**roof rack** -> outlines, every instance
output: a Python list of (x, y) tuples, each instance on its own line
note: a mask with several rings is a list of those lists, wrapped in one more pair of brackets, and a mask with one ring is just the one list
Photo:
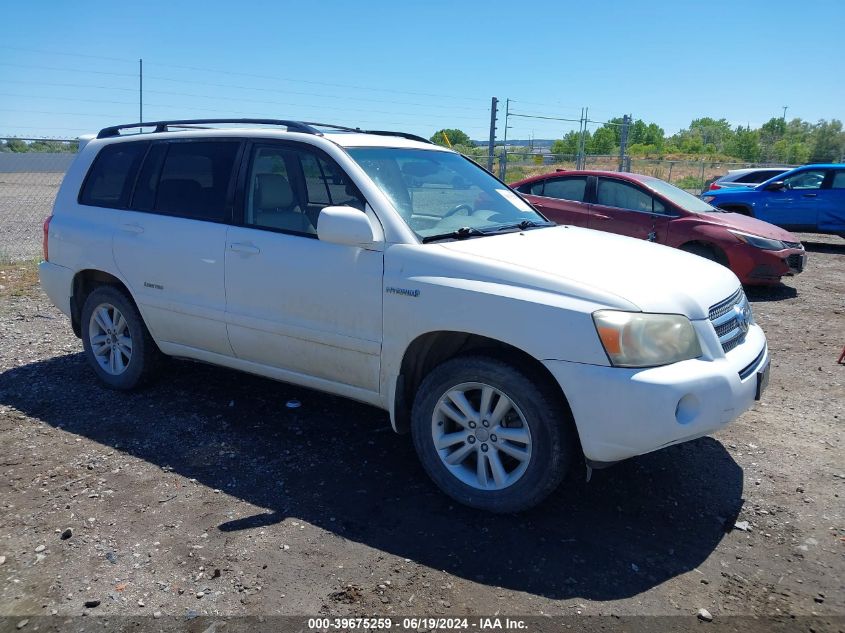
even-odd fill
[(377, 130), (368, 130), (337, 125), (313, 122), (304, 122), (305, 125), (349, 132), (378, 135), (383, 136), (393, 136), (421, 142), (428, 144), (433, 144), (430, 140), (420, 136), (408, 133), (391, 131)]
[(425, 143), (431, 144), (431, 141), (420, 136), (408, 133), (380, 130), (367, 130), (331, 124), (272, 119), (236, 118), (218, 118), (213, 119), (189, 119), (131, 123), (103, 128), (97, 135), (98, 139), (120, 136), (120, 130), (136, 128), (155, 127), (154, 132), (165, 132), (172, 127), (192, 129), (209, 129), (194, 127), (212, 124), (227, 123), (261, 125), (273, 125), (284, 126), (290, 131), (318, 135), (323, 135), (319, 128), (323, 128), (348, 132), (398, 137)]
[(103, 128), (97, 135), (97, 139), (119, 136), (120, 130), (133, 128), (154, 127), (154, 132), (166, 132), (170, 126), (199, 125), (223, 123), (277, 125), (286, 127), (291, 131), (320, 135), (322, 133), (310, 125), (296, 121), (272, 119), (233, 118), (231, 119), (189, 119), (131, 123)]
[(434, 144), (430, 140), (420, 136), (408, 133), (379, 130), (364, 130), (363, 133), (384, 136), (394, 136), (422, 142), (428, 144)]

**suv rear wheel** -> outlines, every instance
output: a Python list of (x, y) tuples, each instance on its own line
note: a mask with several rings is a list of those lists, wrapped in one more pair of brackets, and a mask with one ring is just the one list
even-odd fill
[(571, 423), (565, 417), (555, 397), (527, 374), (497, 359), (479, 356), (454, 358), (435, 368), (423, 381), (415, 399), (412, 415), (412, 434), (416, 450), (427, 473), (444, 492), (462, 504), (494, 512), (519, 512), (540, 503), (559, 485), (568, 468), (575, 450), (575, 439)]
[(158, 351), (135, 305), (122, 291), (110, 286), (102, 286), (89, 293), (82, 310), (82, 339), (86, 358), (101, 381), (108, 387), (119, 390), (130, 390), (143, 383), (153, 369)]

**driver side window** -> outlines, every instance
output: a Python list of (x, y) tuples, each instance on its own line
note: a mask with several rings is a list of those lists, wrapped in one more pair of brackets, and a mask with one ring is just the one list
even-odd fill
[(784, 184), (787, 189), (809, 190), (820, 189), (824, 180), (826, 174), (826, 170), (806, 170), (788, 177), (784, 180)]
[(365, 203), (357, 188), (340, 168), (316, 153), (303, 148), (275, 145), (255, 146), (251, 159), (246, 188), (245, 225), (313, 237), (317, 235), (316, 227), (319, 214), (324, 207), (332, 205), (351, 206), (363, 211)]
[(653, 213), (665, 213), (665, 207), (661, 202), (633, 185), (617, 180), (605, 178), (599, 178), (596, 204), (634, 211)]

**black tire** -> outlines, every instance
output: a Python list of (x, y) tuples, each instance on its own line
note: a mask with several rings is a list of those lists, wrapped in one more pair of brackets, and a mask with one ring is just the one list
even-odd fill
[[(81, 316), (81, 328), (82, 340), (86, 358), (97, 376), (104, 385), (115, 390), (131, 390), (145, 383), (153, 375), (160, 353), (134, 303), (124, 292), (112, 286), (100, 286), (90, 293), (84, 303)], [(101, 365), (94, 353), (91, 338), (91, 321), (94, 310), (103, 305), (110, 305), (117, 309), (126, 321), (126, 329), (131, 340), (131, 355), (122, 372), (116, 375), (108, 372)]]
[[(496, 513), (510, 513), (524, 511), (537, 505), (556, 489), (566, 475), (578, 447), (577, 438), (569, 415), (543, 379), (497, 359), (485, 356), (463, 356), (444, 362), (429, 373), (422, 382), (414, 400), (411, 428), (414, 445), (425, 470), (440, 489), (461, 504)], [(506, 395), (522, 414), (530, 432), (531, 445), (530, 456), (522, 474), (509, 486), (496, 490), (483, 490), (465, 483), (444, 464), (436, 447), (433, 432), (435, 425), (435, 411), (441, 398), (453, 388), (464, 383), (483, 383)], [(468, 458), (471, 464), (480, 452)], [(491, 433), (488, 442), (497, 440)], [(473, 439), (473, 444), (483, 440)]]

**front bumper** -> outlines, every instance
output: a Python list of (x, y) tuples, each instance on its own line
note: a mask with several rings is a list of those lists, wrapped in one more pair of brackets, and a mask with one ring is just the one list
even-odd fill
[(807, 258), (806, 250), (799, 248), (790, 248), (777, 251), (770, 251), (759, 249), (743, 244), (742, 247), (734, 249), (728, 256), (732, 268), (744, 284), (763, 284), (778, 283), (783, 276), (789, 276), (801, 273), (805, 269)]
[(560, 384), (569, 402), (579, 434), (585, 457), (591, 462), (614, 462), (706, 435), (722, 428), (752, 406), (757, 392), (757, 371), (765, 367), (769, 361), (765, 337), (761, 329), (753, 324), (742, 344), (727, 354), (717, 358), (704, 357), (655, 368), (630, 369), (574, 363), (566, 361), (548, 360), (543, 362)]

